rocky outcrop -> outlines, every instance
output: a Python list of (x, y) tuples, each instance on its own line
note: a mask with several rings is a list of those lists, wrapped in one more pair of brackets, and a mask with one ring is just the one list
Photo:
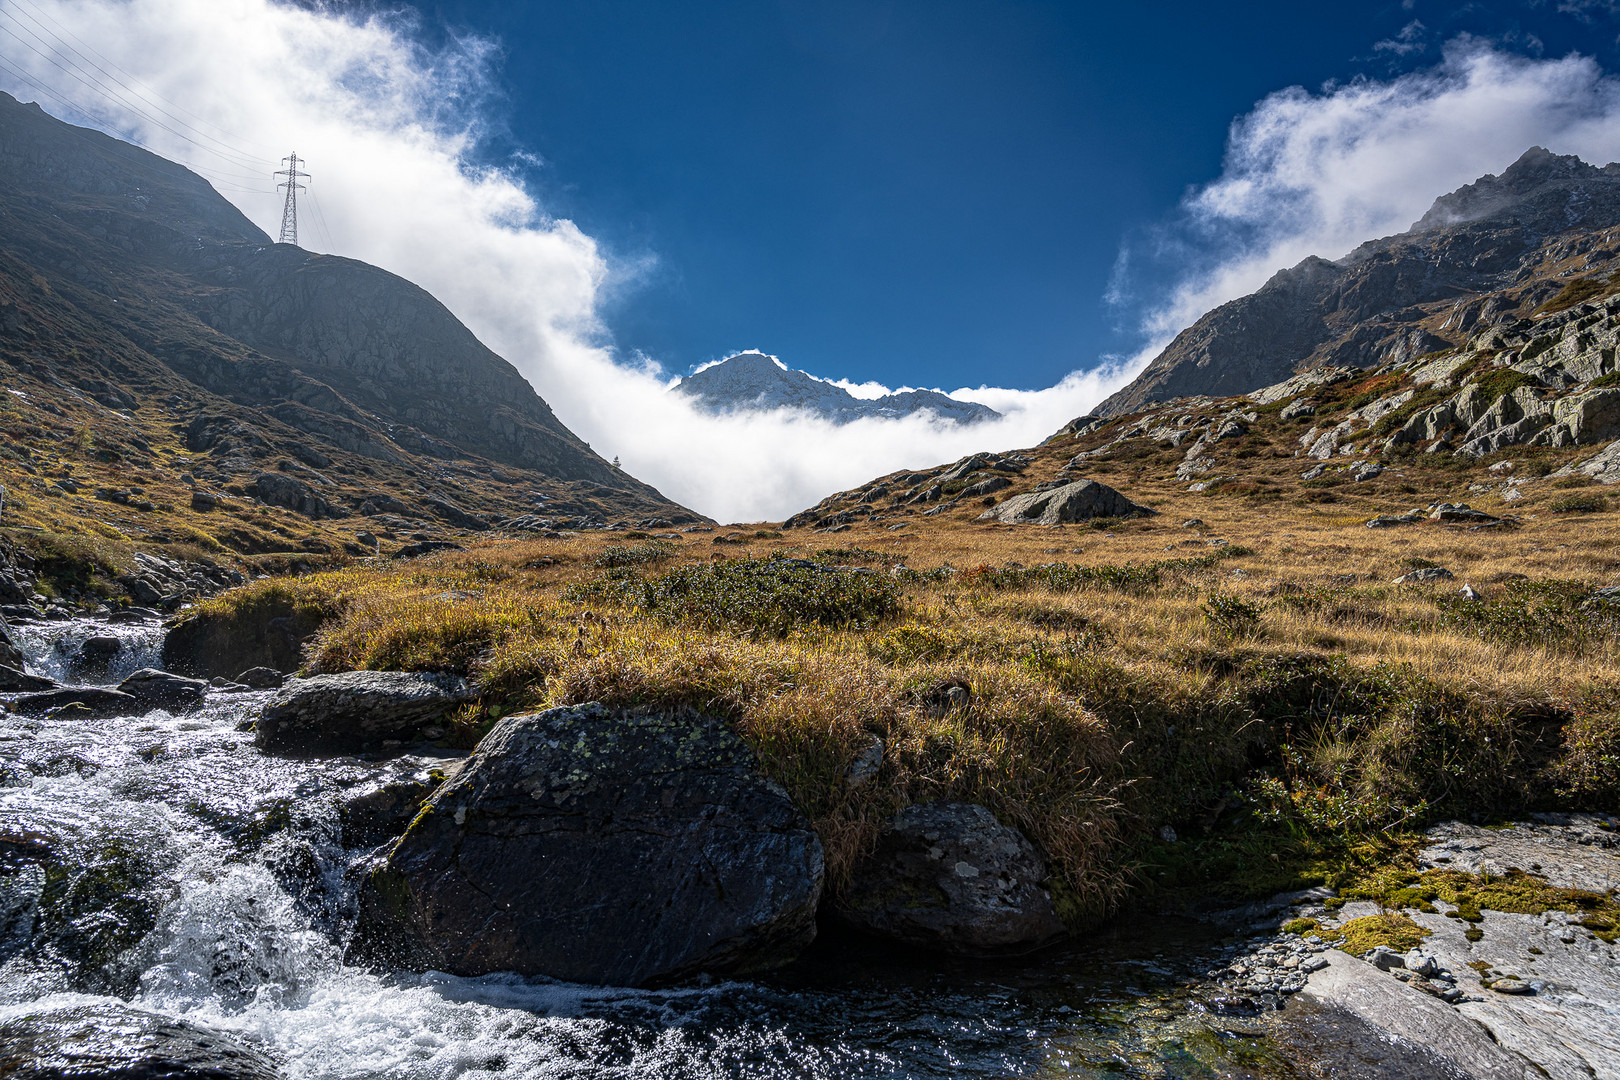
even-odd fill
[(201, 678), (230, 678), (250, 668), (265, 668), (278, 671), (296, 671), (303, 665), (302, 647), (320, 626), (322, 613), (296, 604), (288, 597), (271, 594), (252, 604), (210, 613), (194, 611), (183, 614), (168, 627), (161, 650), (163, 669)]
[(260, 749), (279, 751), (356, 751), (379, 748), (386, 742), (443, 737), (443, 728), (438, 724), (453, 707), (475, 700), (478, 695), (463, 677), (436, 673), (358, 671), (292, 679), (283, 686), (265, 706), (257, 725), (255, 740)]
[(183, 1080), (275, 1080), (280, 1075), (272, 1058), (236, 1037), (202, 1025), (110, 1003), (40, 1009), (0, 1022), (0, 1072), (11, 1080)]
[[(1313, 257), (1276, 274), (1257, 292), (1216, 307), (1183, 332), (1130, 384), (1095, 410), (1104, 418), (1139, 411), (1180, 397), (1240, 395), (1286, 380), (1297, 371), (1332, 365), (1362, 368), (1412, 360), (1495, 326), (1515, 324), (1569, 282), (1564, 275), (1573, 256), (1586, 255), (1585, 269), (1601, 280), (1620, 262), (1602, 231), (1620, 222), (1620, 164), (1599, 168), (1534, 147), (1504, 172), (1445, 196), (1407, 233), (1368, 242), (1340, 260)], [(1495, 193), (1489, 199), (1470, 199), (1464, 193), (1485, 188)], [(1580, 382), (1596, 377), (1577, 366), (1570, 375)], [(1576, 339), (1559, 339), (1592, 357), (1602, 352), (1580, 349)]]
[(1051, 525), (1105, 517), (1123, 518), (1150, 515), (1156, 512), (1132, 501), (1113, 488), (1092, 480), (1077, 480), (1060, 486), (1011, 497), (980, 515), (980, 520), (995, 520), (1007, 524), (1028, 524)]
[(367, 880), (362, 891), (361, 949), (464, 976), (504, 970), (588, 983), (641, 986), (700, 972), (747, 973), (790, 961), (813, 937), (823, 874), (822, 847), (813, 829), (778, 786), (759, 776), (752, 753), (721, 720), (687, 711), (613, 710), (587, 705), (504, 719), (482, 740), (464, 771), (440, 788)]
[(308, 484), (294, 477), (276, 473), (266, 473), (257, 475), (246, 489), (247, 493), (266, 504), (285, 508), (314, 519), (341, 517), (345, 514), (315, 492)]
[(148, 708), (176, 711), (195, 708), (202, 703), (208, 685), (200, 680), (186, 678), (146, 667), (133, 673), (120, 683), (117, 689), (135, 698)]
[(1455, 1008), (1387, 976), (1372, 965), (1331, 950), (1323, 954), (1328, 964), (1314, 973), (1298, 997), (1306, 1004), (1348, 1015), (1378, 1031), (1386, 1040), (1427, 1057), (1436, 1076), (1451, 1072), (1475, 1080), (1536, 1080), (1537, 1072), (1525, 1059), (1498, 1045), (1487, 1031)]
[(838, 917), (856, 928), (907, 945), (957, 955), (981, 957), (1027, 953), (1057, 939), (1065, 932), (1047, 889), (1048, 871), (1043, 859), (1021, 832), (998, 822), (987, 808), (969, 803), (937, 802), (908, 807), (890, 819), (875, 852), (858, 863), (836, 907)]

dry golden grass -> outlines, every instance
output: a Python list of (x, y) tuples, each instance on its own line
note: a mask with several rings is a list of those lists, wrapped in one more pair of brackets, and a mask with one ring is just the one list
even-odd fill
[[(1024, 830), (1053, 858), (1066, 916), (1082, 923), (1110, 913), (1143, 878), (1141, 846), (1160, 824), (1215, 838), (1250, 811), (1297, 835), (1376, 836), (1439, 812), (1503, 812), (1526, 805), (1612, 805), (1620, 775), (1620, 643), (1607, 631), (1574, 642), (1506, 643), (1443, 620), (1444, 599), (1469, 581), (1491, 602), (1505, 595), (1504, 574), (1604, 585), (1619, 533), (1605, 515), (1527, 520), (1521, 530), (1475, 533), (1433, 525), (1368, 531), (1365, 514), (1329, 516), (1309, 508), (1246, 508), (1166, 491), (1157, 517), (1099, 529), (989, 526), (964, 517), (896, 532), (860, 524), (835, 536), (744, 527), (683, 535), (661, 560), (614, 571), (598, 565), (603, 550), (628, 543), (613, 533), (552, 540), (497, 541), (407, 562), (369, 561), (301, 578), (265, 580), (204, 604), (200, 617), (228, 620), (271, 593), (326, 617), (307, 653), (310, 669), (443, 668), (470, 672), (485, 690), (482, 707), (463, 718), (464, 736), (511, 711), (586, 701), (687, 703), (728, 717), (822, 833), (835, 890), (888, 814), (911, 802), (950, 797), (981, 801)], [(778, 556), (860, 566), (901, 584), (900, 612), (861, 630), (802, 624), (783, 634), (719, 629), (576, 589), (615, 574), (659, 575), (678, 568)], [(1143, 566), (1170, 561), (1154, 587), (1057, 591), (1001, 571), (1053, 562)], [(876, 782), (851, 788), (845, 773), (874, 735), (885, 740), (885, 765)], [(1389, 584), (1419, 559), (1450, 567), (1457, 578), (1431, 587)], [(1210, 615), (1216, 597), (1253, 605), (1259, 618), (1231, 627)], [(955, 683), (972, 689), (966, 705), (949, 706), (941, 689)]]

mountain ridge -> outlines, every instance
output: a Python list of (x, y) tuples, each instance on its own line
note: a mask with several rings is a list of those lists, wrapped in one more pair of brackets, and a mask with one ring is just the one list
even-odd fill
[(1000, 413), (979, 403), (959, 401), (937, 391), (922, 389), (889, 394), (875, 399), (858, 398), (843, 388), (782, 364), (777, 358), (752, 350), (733, 355), (682, 379), (672, 390), (714, 413), (784, 408), (803, 409), (840, 424), (866, 418), (894, 419), (926, 411), (958, 423), (972, 423), (999, 418)]
[(1614, 262), (1612, 249), (1601, 259), (1576, 266), (1576, 259), (1610, 247), (1600, 233), (1620, 224), (1620, 163), (1599, 167), (1534, 146), (1498, 176), (1492, 174), (1439, 197), (1407, 232), (1367, 241), (1337, 261), (1314, 255), (1274, 275), (1257, 291), (1214, 308), (1181, 333), (1130, 383), (1096, 408), (1098, 416), (1118, 416), (1178, 397), (1242, 394), (1284, 380), (1297, 371), (1334, 364), (1367, 368), (1456, 345), (1482, 325), (1506, 325), (1524, 317), (1560, 290), (1562, 278)]
[[(391, 533), (473, 528), (504, 521), (700, 520), (697, 516), (604, 460), (562, 423), (513, 366), (486, 347), (438, 301), (414, 283), (360, 261), (276, 244), (194, 173), (136, 146), (55, 120), (38, 107), (0, 96), (0, 374), (16, 442), (14, 458), (28, 465), (41, 438), (52, 453), (68, 422), (104, 441), (123, 468), (213, 492), (231, 505), (254, 499), (314, 521), (374, 517), (378, 507), (390, 507), (376, 527)], [(261, 549), (287, 544), (253, 517), (229, 523), (215, 515), (225, 545)], [(68, 499), (56, 505), (124, 530), (151, 531), (156, 518)], [(22, 481), (50, 500), (67, 498), (41, 481)], [(108, 488), (121, 491), (140, 481), (108, 474)]]

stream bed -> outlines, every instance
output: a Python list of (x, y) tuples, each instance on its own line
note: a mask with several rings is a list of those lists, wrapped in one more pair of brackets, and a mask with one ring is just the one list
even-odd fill
[[(1202, 976), (1223, 948), (1214, 930), (1188, 921), (1123, 922), (1084, 941), (1020, 962), (954, 965), (887, 949), (828, 930), (799, 962), (773, 975), (746, 981), (702, 981), (663, 990), (620, 990), (506, 976), (476, 978), (369, 970), (343, 962), (355, 895), (348, 871), (365, 849), (344, 847), (337, 806), (343, 795), (432, 764), (423, 760), (293, 759), (261, 755), (247, 729), (270, 692), (209, 693), (200, 710), (94, 720), (0, 714), (0, 1022), (44, 1005), (116, 1001), (233, 1031), (274, 1054), (288, 1078), (1161, 1077), (1281, 1078), (1321, 1075), (1268, 1035), (1261, 1019), (1219, 1016)], [(13, 626), (35, 674), (110, 686), (138, 667), (155, 666), (162, 629), (155, 624), (108, 625), (87, 620)], [(78, 642), (112, 633), (121, 645), (93, 674), (74, 667)]]

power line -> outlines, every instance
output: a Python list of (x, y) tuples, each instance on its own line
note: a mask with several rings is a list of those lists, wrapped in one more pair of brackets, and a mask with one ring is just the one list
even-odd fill
[[(37, 26), (41, 26), (40, 20), (50, 23), (61, 37), (71, 40), (101, 61), (108, 67), (126, 77), (130, 82), (117, 79), (95, 64), (76, 49), (71, 50), (144, 100), (155, 106), (160, 102), (190, 117), (199, 123), (231, 138), (237, 137), (230, 132), (204, 117), (165, 97), (78, 37), (47, 13), (22, 0), (7, 0), (11, 5), (25, 11)], [(274, 159), (269, 156), (258, 156), (260, 152), (232, 146), (224, 140), (215, 140), (251, 157), (256, 155), (261, 163), (269, 163)]]
[[(236, 167), (251, 169), (262, 163), (269, 164), (266, 159), (246, 158), (208, 146), (184, 132), (169, 125), (123, 97), (119, 93), (75, 65), (69, 67), (72, 61), (50, 55), (23, 38), (8, 26), (0, 24), (0, 33), (4, 33), (92, 92), (98, 93), (112, 103), (120, 106), (149, 123), (191, 144), (201, 151), (212, 155)], [(24, 27), (19, 27), (26, 33), (48, 46), (46, 41)]]
[(285, 183), (278, 183), (277, 188), (286, 187), (286, 193), (279, 239), (279, 243), (288, 243), (298, 246), (296, 193), (300, 190), (305, 190), (305, 186), (298, 183), (300, 177), (308, 179), (310, 175), (299, 171), (300, 160), (294, 151), (288, 158), (283, 159), (286, 169), (277, 171), (272, 175), (288, 177)]
[(309, 192), (312, 205), (315, 211), (317, 226), (323, 237), (323, 244), (327, 251), (331, 251), (334, 246), (332, 235), (326, 223), (323, 212), (316, 193), (312, 185)]

